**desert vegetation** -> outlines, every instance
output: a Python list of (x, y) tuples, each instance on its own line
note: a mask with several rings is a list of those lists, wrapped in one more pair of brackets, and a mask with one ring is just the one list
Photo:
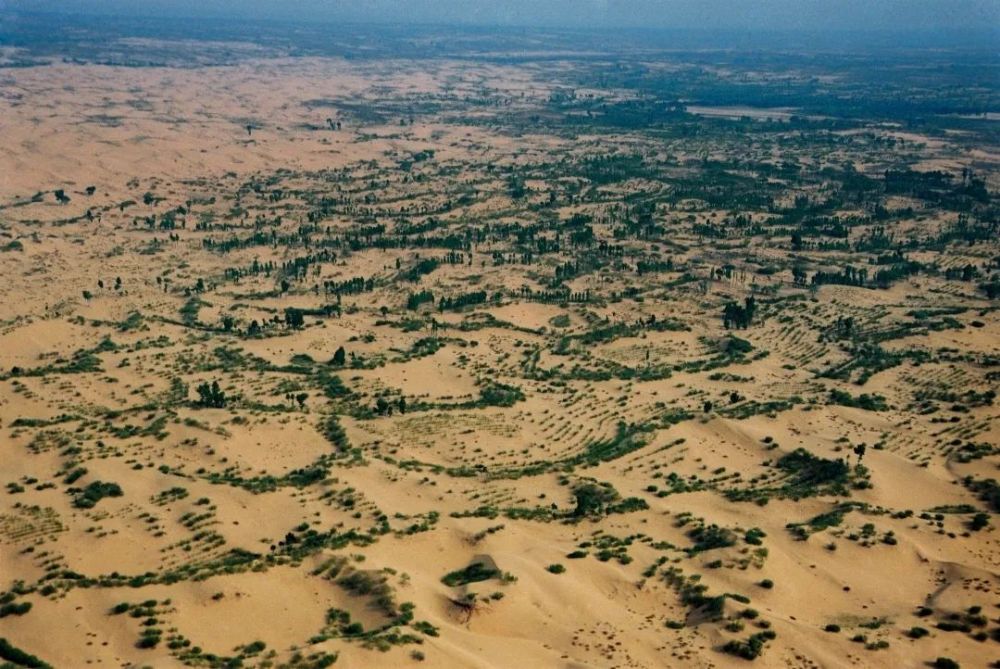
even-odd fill
[[(0, 660), (14, 667), (106, 665), (215, 667), (468, 666), (475, 655), (491, 666), (658, 667), (985, 666), (1000, 640), (995, 515), (1000, 512), (998, 394), (1000, 186), (994, 53), (884, 51), (877, 69), (839, 51), (821, 59), (793, 51), (685, 50), (557, 34), (541, 49), (532, 35), (467, 34), (461, 54), (431, 29), (363, 37), (302, 27), (294, 51), (278, 28), (259, 30), (255, 47), (217, 26), (189, 34), (170, 22), (154, 23), (157, 39), (127, 40), (84, 18), (78, 26), (22, 24), (12, 60), (0, 60), (0, 113), (4, 127), (0, 202)], [(78, 120), (66, 127), (52, 111), (65, 110)]]

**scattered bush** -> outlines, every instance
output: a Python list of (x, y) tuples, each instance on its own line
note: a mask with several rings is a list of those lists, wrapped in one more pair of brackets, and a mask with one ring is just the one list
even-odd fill
[(120, 497), (124, 494), (121, 488), (117, 483), (107, 483), (99, 481), (94, 481), (76, 495), (73, 501), (74, 506), (78, 508), (85, 509), (93, 508), (100, 500), (106, 497)]

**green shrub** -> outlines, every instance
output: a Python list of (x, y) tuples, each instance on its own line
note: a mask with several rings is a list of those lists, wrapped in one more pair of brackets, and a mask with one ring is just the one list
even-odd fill
[(25, 667), (31, 669), (52, 669), (51, 666), (38, 658), (12, 645), (6, 638), (0, 637), (0, 659), (4, 660), (18, 667)]
[(94, 481), (81, 491), (74, 499), (73, 503), (75, 507), (85, 509), (93, 508), (100, 500), (106, 497), (120, 497), (124, 494), (121, 488), (117, 483), (107, 483), (99, 481)]
[(695, 542), (688, 552), (695, 553), (733, 546), (736, 542), (736, 534), (730, 530), (712, 524), (712, 525), (698, 527), (693, 529), (688, 532), (688, 537)]
[(444, 584), (453, 587), (461, 586), (470, 583), (483, 581), (498, 577), (500, 575), (500, 571), (487, 567), (483, 563), (475, 562), (462, 569), (450, 572), (441, 579)]
[(753, 660), (760, 656), (763, 651), (764, 647), (766, 641), (775, 638), (776, 634), (770, 630), (769, 630), (752, 635), (744, 641), (740, 640), (730, 640), (722, 647), (722, 651), (729, 654), (749, 660)]
[(2, 618), (13, 615), (20, 616), (27, 614), (31, 609), (33, 605), (29, 602), (21, 602), (19, 603), (8, 603), (0, 606), (0, 618)]

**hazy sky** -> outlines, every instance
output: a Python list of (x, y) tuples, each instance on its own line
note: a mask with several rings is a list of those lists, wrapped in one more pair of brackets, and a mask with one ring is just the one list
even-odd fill
[(0, 6), (14, 9), (97, 13), (104, 14), (278, 18), (335, 21), (365, 21), (415, 23), (457, 23), (581, 27), (633, 27), (773, 30), (899, 30), (972, 29), (997, 31), (1000, 27), (1000, 0), (0, 0)]

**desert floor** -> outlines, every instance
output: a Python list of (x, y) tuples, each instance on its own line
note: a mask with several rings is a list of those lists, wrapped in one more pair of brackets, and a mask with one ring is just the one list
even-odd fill
[[(0, 620), (0, 637), (56, 667), (289, 666), (386, 667), (739, 667), (739, 642), (760, 652), (757, 667), (920, 667), (940, 656), (977, 668), (1000, 656), (1000, 553), (994, 527), (1000, 435), (995, 397), (1000, 318), (974, 284), (918, 273), (881, 290), (843, 285), (797, 286), (787, 238), (713, 241), (695, 228), (731, 217), (731, 209), (690, 201), (654, 208), (652, 218), (674, 230), (662, 241), (613, 235), (628, 214), (619, 204), (670, 181), (646, 175), (589, 188), (567, 168), (598, 152), (635, 151), (681, 175), (699, 170), (698, 139), (661, 140), (630, 131), (553, 133), (526, 120), (553, 96), (563, 63), (542, 66), (448, 60), (353, 61), (313, 57), (248, 59), (233, 65), (170, 68), (61, 63), (0, 71), (0, 502), (0, 589), (10, 609)], [(915, 162), (955, 171), (974, 164), (995, 189), (997, 154), (916, 136), (903, 146)], [(988, 264), (998, 251), (993, 242), (917, 250), (909, 258), (946, 267)], [(525, 258), (514, 231), (536, 223), (563, 247), (558, 254)], [(885, 157), (854, 148), (848, 131), (822, 161), (850, 160), (878, 175)], [(758, 305), (750, 328), (725, 330), (722, 305), (753, 295)], [(574, 228), (551, 232), (576, 214), (589, 216), (597, 239), (622, 248), (569, 244)], [(894, 223), (900, 232), (955, 223), (954, 213), (932, 211)], [(848, 316), (885, 365), (834, 337)], [(815, 267), (852, 261), (851, 251), (799, 251)], [(544, 298), (554, 271), (568, 262), (567, 297)], [(671, 257), (671, 267), (637, 274), (636, 259)], [(727, 123), (741, 111), (698, 109), (705, 123)], [(703, 152), (718, 158), (741, 150), (721, 139)], [(800, 149), (775, 143), (745, 149), (753, 156)], [(440, 303), (467, 294), (468, 306)], [(421, 290), (433, 297), (407, 307)]]

